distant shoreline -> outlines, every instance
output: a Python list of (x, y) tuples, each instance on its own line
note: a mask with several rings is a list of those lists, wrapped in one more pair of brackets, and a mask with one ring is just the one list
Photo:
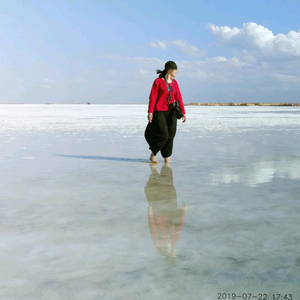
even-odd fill
[(183, 105), (188, 106), (300, 106), (300, 103), (186, 103)]
[[(185, 106), (300, 106), (300, 103), (247, 103), (231, 103), (233, 102), (227, 103), (207, 103), (187, 102), (189, 103), (184, 103)], [(146, 103), (0, 103), (0, 105), (146, 105)]]

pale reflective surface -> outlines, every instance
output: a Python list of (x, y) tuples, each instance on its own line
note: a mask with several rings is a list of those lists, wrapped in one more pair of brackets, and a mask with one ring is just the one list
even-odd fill
[(7, 128), (1, 132), (0, 170), (1, 240), (0, 299), (218, 299), (218, 293), (237, 293), (268, 294), (268, 299), (272, 299), (272, 294), (293, 294), (293, 299), (300, 298), (300, 220), (300, 174), (299, 109), (293, 108), (215, 108), (187, 107), (188, 124), (179, 124), (171, 164), (165, 167), (159, 155), (160, 163), (155, 167), (145, 162), (149, 155), (142, 131), (146, 126), (146, 106), (62, 106), (48, 107), (28, 106), (0, 107), (2, 120)]

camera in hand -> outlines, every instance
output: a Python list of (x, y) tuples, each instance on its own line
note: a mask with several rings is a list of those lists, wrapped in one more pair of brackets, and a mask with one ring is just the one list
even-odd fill
[(183, 115), (179, 107), (179, 103), (180, 102), (176, 101), (169, 104), (169, 110), (174, 110), (176, 115), (177, 119), (181, 119), (183, 116)]

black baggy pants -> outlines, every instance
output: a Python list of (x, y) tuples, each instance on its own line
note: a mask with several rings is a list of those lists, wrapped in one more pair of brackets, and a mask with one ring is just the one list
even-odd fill
[(172, 154), (173, 144), (173, 140), (175, 136), (176, 132), (177, 124), (177, 120), (176, 115), (174, 110), (169, 111), (154, 111), (152, 123), (149, 122), (145, 131), (145, 138), (148, 143), (150, 147), (149, 148), (153, 153), (155, 155), (160, 151), (163, 158), (170, 157)]

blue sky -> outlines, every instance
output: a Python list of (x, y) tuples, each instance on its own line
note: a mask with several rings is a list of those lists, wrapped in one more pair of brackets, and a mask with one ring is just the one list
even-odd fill
[(177, 78), (185, 102), (300, 102), (299, 94), (300, 90), (300, 1), (259, 1), (255, 0), (233, 1), (151, 1), (147, 2), (127, 1), (36, 1), (15, 1), (11, 0), (0, 6), (0, 87), (2, 92), (0, 103), (84, 103), (88, 101), (94, 103), (147, 103), (152, 83), (156, 76), (155, 70), (163, 67), (166, 60), (175, 60), (178, 66)]

